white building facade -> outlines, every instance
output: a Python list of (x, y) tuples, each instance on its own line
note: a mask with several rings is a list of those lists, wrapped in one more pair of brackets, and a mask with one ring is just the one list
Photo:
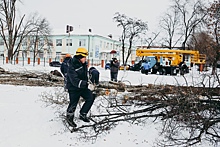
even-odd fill
[[(88, 60), (91, 65), (99, 65), (104, 64), (110, 60), (114, 57), (118, 58), (118, 59), (122, 65), (122, 54), (121, 50), (122, 46), (120, 41), (113, 39), (110, 37), (106, 37), (92, 33), (91, 30), (86, 31), (82, 30), (74, 30), (71, 32), (67, 33), (66, 34), (64, 29), (62, 33), (62, 31), (57, 31), (52, 33), (52, 34), (49, 38), (51, 42), (50, 42), (48, 47), (48, 43), (42, 43), (45, 41), (39, 41), (39, 45), (38, 46), (42, 48), (40, 52), (36, 57), (41, 59), (41, 61), (45, 60), (49, 62), (52, 61), (62, 61), (66, 53), (70, 53), (73, 57), (77, 49), (77, 48), (82, 47), (87, 49), (89, 53)], [(16, 56), (20, 58), (24, 58), (28, 57), (33, 58), (33, 54), (31, 50), (32, 49), (27, 48), (29, 42), (26, 38), (22, 44), (20, 48), (20, 50)], [(0, 40), (0, 53), (4, 55), (4, 57), (7, 57), (7, 51), (2, 42), (1, 38)], [(135, 48), (133, 48), (131, 55), (128, 61), (128, 64), (131, 64), (135, 59)], [(116, 51), (116, 53), (111, 53), (112, 51)]]

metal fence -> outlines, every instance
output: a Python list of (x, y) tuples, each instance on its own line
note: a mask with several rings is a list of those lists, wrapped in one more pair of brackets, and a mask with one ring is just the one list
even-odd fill
[[(49, 63), (53, 61), (58, 61), (62, 63), (63, 59), (57, 58), (35, 58), (35, 60), (34, 62), (34, 58), (32, 58), (14, 57), (12, 61), (10, 62), (12, 63), (9, 63), (9, 61), (6, 57), (2, 56), (0, 56), (0, 63), (2, 64), (18, 64), (23, 66), (28, 65), (34, 65), (32, 66), (38, 65), (49, 66)], [(105, 61), (91, 59), (87, 61), (90, 67), (91, 66), (99, 66), (104, 67)]]

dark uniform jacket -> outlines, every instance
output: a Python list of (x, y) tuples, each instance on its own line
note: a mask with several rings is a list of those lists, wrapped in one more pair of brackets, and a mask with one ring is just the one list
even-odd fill
[(87, 72), (88, 68), (87, 70), (87, 65), (86, 63), (82, 64), (78, 58), (74, 57), (69, 61), (69, 66), (67, 72), (67, 89), (70, 90), (81, 90), (87, 88), (88, 88), (88, 79)]

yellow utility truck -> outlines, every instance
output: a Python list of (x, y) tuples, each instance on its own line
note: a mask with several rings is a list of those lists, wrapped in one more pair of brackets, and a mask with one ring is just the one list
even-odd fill
[(156, 74), (158, 72), (162, 75), (170, 74), (171, 75), (176, 75), (181, 69), (182, 64), (184, 64), (186, 65), (188, 69), (190, 69), (192, 65), (196, 64), (197, 65), (204, 65), (205, 63), (206, 57), (204, 54), (200, 54), (199, 51), (191, 50), (183, 50), (163, 49), (144, 49), (138, 48), (136, 51), (136, 55), (137, 57), (141, 57), (148, 61), (150, 63), (151, 71), (152, 74)]

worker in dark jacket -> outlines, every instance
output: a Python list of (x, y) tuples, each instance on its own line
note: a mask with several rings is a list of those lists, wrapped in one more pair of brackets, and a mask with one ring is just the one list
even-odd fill
[(70, 102), (67, 109), (67, 120), (70, 125), (74, 127), (76, 127), (76, 125), (73, 120), (74, 118), (74, 114), (80, 97), (84, 98), (85, 101), (80, 111), (80, 113), (79, 118), (85, 122), (90, 122), (89, 117), (88, 119), (87, 114), (91, 108), (91, 105), (92, 107), (94, 100), (94, 96), (93, 98), (92, 93), (88, 88), (88, 81), (87, 70), (86, 58), (88, 55), (88, 51), (84, 48), (78, 48), (75, 55), (69, 63), (69, 67), (67, 73), (67, 87), (69, 95), (70, 101)]
[(118, 58), (112, 58), (112, 60), (110, 66), (110, 71), (111, 81), (113, 81), (117, 82), (117, 79), (119, 67), (119, 63), (117, 59)]
[(68, 54), (65, 55), (65, 58), (61, 65), (60, 70), (64, 78), (64, 89), (66, 92), (67, 88), (66, 90), (67, 78), (67, 72), (69, 63), (68, 63), (71, 58), (73, 58), (70, 56), (72, 55), (68, 53)]

